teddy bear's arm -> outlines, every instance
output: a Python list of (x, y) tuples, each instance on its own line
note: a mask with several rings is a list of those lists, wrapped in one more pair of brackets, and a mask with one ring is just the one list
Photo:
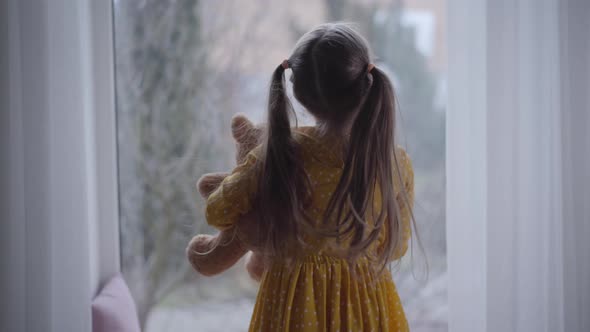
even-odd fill
[(215, 191), (226, 177), (230, 175), (230, 173), (224, 172), (218, 172), (216, 173), (209, 173), (202, 176), (199, 179), (197, 183), (197, 188), (202, 197), (206, 199)]
[(186, 251), (187, 257), (193, 268), (198, 272), (206, 276), (212, 276), (223, 272), (232, 266), (242, 257), (246, 254), (247, 250), (235, 236), (233, 229), (223, 231), (214, 236), (202, 234), (196, 236), (190, 241)]
[(250, 251), (246, 257), (246, 267), (250, 277), (256, 281), (260, 281), (264, 272), (265, 268), (263, 257), (260, 252), (256, 252)]

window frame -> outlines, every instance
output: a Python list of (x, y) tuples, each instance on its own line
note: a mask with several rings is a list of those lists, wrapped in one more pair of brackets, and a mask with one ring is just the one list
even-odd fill
[(96, 173), (96, 220), (95, 227), (97, 239), (95, 247), (97, 251), (96, 273), (97, 279), (93, 286), (98, 289), (110, 278), (121, 271), (120, 264), (119, 203), (118, 190), (117, 135), (115, 91), (114, 34), (113, 0), (107, 1), (90, 1), (91, 28), (92, 70), (94, 81), (93, 92), (95, 151)]

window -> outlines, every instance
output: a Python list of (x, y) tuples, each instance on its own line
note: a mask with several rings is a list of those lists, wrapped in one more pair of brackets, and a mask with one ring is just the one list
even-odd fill
[(288, 55), (299, 36), (319, 23), (339, 20), (357, 22), (359, 28), (368, 39), (378, 60), (377, 65), (387, 71), (393, 79), (400, 105), (398, 142), (407, 147), (414, 163), (416, 178), (416, 200), (415, 213), (429, 265), (428, 283), (415, 280), (412, 270), (421, 274), (424, 261), (413, 242), (413, 260), (409, 253), (393, 274), (413, 331), (446, 331), (447, 323), (445, 217), (445, 84), (446, 80), (445, 1), (428, 0), (396, 1), (271, 1), (243, 2), (235, 0), (211, 1), (193, 1), (181, 0), (129, 2), (114, 0), (117, 114), (118, 130), (121, 255), (122, 270), (135, 298), (142, 326), (147, 331), (192, 331), (197, 326), (204, 331), (242, 331), (247, 328), (258, 286), (248, 278), (241, 263), (220, 276), (208, 278), (197, 275), (186, 262), (184, 248), (194, 234), (214, 231), (204, 221), (203, 202), (195, 188), (195, 181), (204, 173), (232, 169), (234, 146), (230, 135), (229, 120), (235, 112), (243, 112), (257, 122), (263, 121), (271, 71)]

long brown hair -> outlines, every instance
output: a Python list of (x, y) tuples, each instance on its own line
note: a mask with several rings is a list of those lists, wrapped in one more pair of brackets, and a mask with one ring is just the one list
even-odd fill
[[(318, 121), (332, 128), (350, 128), (350, 137), (346, 148), (342, 176), (327, 206), (323, 220), (324, 234), (337, 237), (351, 235), (349, 258), (354, 259), (376, 240), (379, 232), (386, 230), (385, 246), (376, 259), (384, 266), (398, 249), (403, 245), (401, 240), (400, 209), (396, 201), (394, 186), (395, 167), (396, 159), (394, 155), (395, 101), (393, 87), (386, 75), (377, 68), (371, 68), (370, 51), (363, 37), (346, 24), (334, 23), (321, 25), (304, 35), (298, 42), (287, 62), (292, 72), (293, 91), (296, 98)], [(268, 130), (263, 149), (264, 155), (261, 162), (257, 202), (261, 229), (267, 231), (264, 235), (266, 252), (274, 256), (283, 256), (290, 243), (301, 238), (302, 226), (309, 225), (310, 219), (305, 211), (310, 201), (311, 191), (309, 181), (303, 166), (300, 152), (292, 134), (290, 118), (294, 111), (286, 94), (284, 73), (286, 66), (278, 65), (274, 71), (270, 87), (268, 109)], [(373, 227), (369, 227), (364, 218), (372, 209), (372, 200), (376, 189), (382, 194), (382, 208), (374, 217)], [(328, 228), (329, 220), (336, 219), (336, 227)]]

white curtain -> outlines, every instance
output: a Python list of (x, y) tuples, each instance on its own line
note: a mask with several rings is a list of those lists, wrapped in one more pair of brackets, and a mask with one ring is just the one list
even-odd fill
[(449, 7), (449, 110), (447, 120), (447, 150), (448, 193), (447, 212), (450, 324), (450, 331), (590, 331), (590, 203), (590, 66), (590, 2), (579, 0), (450, 0)]
[(118, 223), (116, 176), (116, 146), (113, 77), (112, 2), (85, 0), (76, 1), (60, 0), (49, 1), (9, 0), (0, 3), (0, 169), (0, 331), (91, 331), (91, 301), (102, 283), (119, 270)]
[(575, 0), (566, 5), (559, 3), (562, 22), (560, 26), (561, 104), (562, 138), (563, 219), (564, 289), (564, 325), (566, 331), (590, 331), (590, 2), (586, 0)]

